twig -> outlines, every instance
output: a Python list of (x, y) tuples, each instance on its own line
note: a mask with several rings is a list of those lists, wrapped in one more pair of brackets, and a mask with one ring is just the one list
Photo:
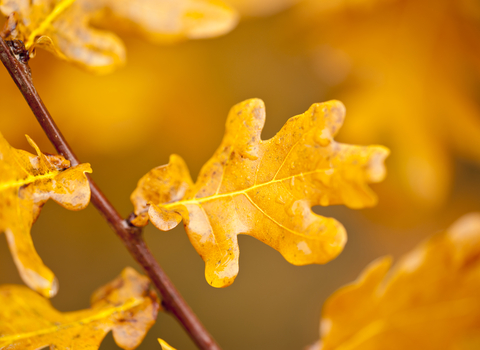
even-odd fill
[[(220, 350), (219, 346), (201, 323), (160, 266), (151, 253), (142, 237), (142, 229), (131, 225), (125, 221), (89, 176), (91, 191), (91, 202), (108, 222), (133, 257), (143, 268), (161, 294), (163, 308), (175, 316), (198, 347), (203, 350)], [(28, 65), (19, 61), (12, 53), (6, 42), (0, 36), (0, 59), (15, 82), (47, 136), (58, 152), (71, 162), (72, 166), (79, 164), (79, 161), (56, 125), (33, 85)]]

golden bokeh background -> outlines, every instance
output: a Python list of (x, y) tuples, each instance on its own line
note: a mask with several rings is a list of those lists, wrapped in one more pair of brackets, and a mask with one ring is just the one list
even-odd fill
[[(127, 34), (123, 35), (128, 53), (128, 65), (109, 75), (95, 77), (41, 50), (30, 63), (36, 87), (64, 135), (81, 160), (92, 164), (94, 179), (125, 218), (132, 210), (129, 197), (141, 176), (154, 167), (168, 162), (169, 154), (176, 153), (185, 158), (194, 179), (221, 141), (229, 107), (248, 98), (262, 98), (266, 104), (267, 118), (263, 139), (271, 138), (290, 117), (304, 112), (314, 103), (344, 96), (349, 97), (362, 87), (339, 75), (354, 60), (348, 51), (335, 51), (332, 65), (328, 39), (341, 29), (317, 24), (325, 14), (316, 17), (309, 2), (285, 1), (266, 1), (261, 9), (252, 1), (231, 0), (245, 14), (237, 28), (225, 36), (213, 39), (184, 42), (167, 46), (155, 46)], [(170, 232), (160, 232), (150, 225), (145, 228), (145, 238), (155, 256), (192, 308), (224, 349), (301, 349), (318, 339), (318, 328), (322, 303), (334, 290), (353, 280), (369, 261), (386, 254), (399, 256), (427, 236), (446, 227), (463, 214), (480, 210), (480, 166), (474, 157), (462, 157), (461, 153), (449, 152), (447, 189), (434, 204), (414, 200), (405, 185), (394, 181), (398, 167), (396, 154), (404, 154), (403, 143), (394, 143), (387, 164), (390, 174), (384, 184), (371, 186), (379, 193), (379, 204), (375, 208), (356, 211), (343, 207), (314, 208), (317, 213), (337, 218), (347, 229), (349, 240), (344, 252), (335, 260), (325, 265), (297, 267), (290, 265), (274, 250), (250, 237), (240, 236), (240, 273), (234, 284), (226, 289), (211, 288), (204, 279), (204, 264), (191, 245), (181, 225)], [(117, 276), (126, 265), (141, 271), (117, 238), (92, 205), (80, 212), (70, 212), (49, 201), (32, 230), (33, 239), (39, 254), (60, 280), (60, 291), (51, 303), (61, 311), (71, 311), (88, 307), (91, 292)], [(12, 146), (31, 151), (24, 137), (25, 133), (31, 136), (44, 152), (55, 153), (5, 69), (0, 69), (0, 97), (1, 105), (0, 130)], [(160, 349), (155, 338), (160, 337), (179, 350), (195, 349), (194, 345), (173, 317), (162, 313), (139, 349)], [(22, 283), (11, 258), (6, 242), (2, 239), (0, 243), (0, 283)], [(352, 135), (349, 119), (356, 120), (355, 132), (368, 134), (368, 124), (351, 112), (347, 103), (346, 127)], [(100, 349), (117, 349), (109, 334)], [(476, 87), (474, 78), (480, 69), (469, 76), (468, 86)], [(389, 142), (390, 135), (380, 135), (381, 140), (368, 141), (374, 143)], [(480, 103), (480, 96), (471, 90), (474, 105)], [(340, 130), (339, 140), (354, 143)], [(412, 153), (422, 153), (405, 142), (405, 147)], [(372, 21), (379, 33), (385, 23)], [(397, 96), (389, 96), (402, 104), (402, 89)], [(364, 105), (363, 114), (378, 107)], [(440, 128), (431, 118), (432, 130)], [(351, 36), (355, 38), (355, 28), (351, 27)], [(480, 124), (480, 114), (476, 114), (476, 123)], [(422, 131), (429, 140), (428, 128)], [(378, 11), (375, 7), (360, 11)], [(389, 1), (365, 1), (372, 3)]]

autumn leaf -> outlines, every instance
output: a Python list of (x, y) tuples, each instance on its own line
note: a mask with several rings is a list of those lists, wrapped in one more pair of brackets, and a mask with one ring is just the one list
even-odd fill
[(2, 318), (0, 318), (0, 348), (12, 350), (31, 350), (43, 348), (48, 346), (52, 349), (86, 349), (93, 350), (98, 349), (102, 340), (109, 331), (113, 331), (113, 336), (117, 345), (124, 349), (134, 349), (140, 344), (149, 328), (154, 324), (159, 308), (158, 298), (154, 291), (150, 289), (150, 282), (148, 278), (140, 275), (133, 268), (126, 268), (117, 279), (102, 287), (93, 294), (91, 300), (91, 308), (79, 311), (62, 313), (53, 308), (49, 301), (26, 287), (15, 285), (4, 285), (0, 287), (0, 305), (2, 305)]
[(336, 143), (333, 139), (343, 122), (345, 112), (342, 103), (335, 101), (314, 105), (304, 114), (291, 118), (277, 135), (270, 140), (262, 141), (260, 137), (265, 120), (264, 104), (261, 100), (251, 99), (234, 106), (227, 119), (225, 135), (221, 144), (211, 159), (203, 166), (195, 185), (191, 180), (187, 167), (179, 156), (171, 155), (169, 164), (153, 169), (141, 179), (131, 197), (137, 216), (133, 223), (140, 226), (151, 220), (156, 227), (164, 231), (172, 229), (183, 219), (190, 241), (206, 263), (206, 279), (213, 287), (229, 286), (237, 276), (239, 252), (237, 234), (248, 234), (278, 250), (291, 263), (297, 265), (328, 262), (340, 253), (346, 241), (345, 228), (334, 219), (314, 214), (311, 210), (311, 206), (344, 204), (351, 208), (361, 208), (374, 205), (377, 198), (366, 183), (381, 181), (385, 175), (383, 161), (389, 151), (380, 146), (361, 147)]
[(224, 1), (233, 7), (237, 10), (243, 15), (248, 16), (252, 16), (256, 17), (261, 16), (269, 16), (277, 13), (299, 2), (299, 0), (264, 0), (260, 1), (254, 0), (226, 0)]
[(61, 156), (43, 154), (32, 140), (27, 135), (27, 140), (36, 151), (37, 155), (13, 148), (7, 142), (0, 133), (0, 233), (5, 232), (9, 247), (16, 265), (22, 278), (27, 285), (46, 297), (50, 297), (56, 294), (58, 287), (55, 277), (51, 271), (45, 266), (35, 250), (30, 233), (31, 228), (38, 216), (44, 203), (49, 199), (53, 199), (57, 203), (70, 210), (79, 210), (86, 207), (90, 199), (90, 188), (85, 173), (91, 173), (90, 164), (81, 164), (70, 168), (70, 162)]
[(452, 156), (459, 156), (476, 162), (480, 162), (480, 107), (477, 96), (477, 87), (480, 76), (480, 6), (478, 1), (395, 0), (326, 1), (306, 0), (303, 4), (304, 15), (298, 19), (309, 24), (302, 36), (309, 37), (314, 65), (322, 82), (335, 89), (335, 95), (348, 105), (351, 118), (342, 132), (343, 139), (358, 143), (382, 143), (391, 148), (393, 153), (388, 192), (392, 198), (391, 205), (397, 209), (434, 208), (444, 203), (450, 191), (454, 167)]
[(41, 47), (96, 73), (107, 73), (125, 63), (125, 47), (117, 36), (110, 32), (96, 28), (90, 23), (111, 24), (132, 30), (152, 41), (164, 43), (185, 39), (198, 39), (221, 35), (229, 31), (236, 25), (237, 19), (236, 13), (219, 0), (179, 0), (175, 1), (163, 0), (42, 0), (32, 2), (17, 0), (2, 0), (0, 4), (0, 9), (4, 15), (11, 16), (12, 33), (9, 39), (22, 40), (31, 52), (36, 47)]
[(159, 338), (158, 340), (162, 349), (163, 350), (176, 350), (176, 349), (172, 347), (167, 343), (163, 340)]
[(342, 288), (332, 295), (324, 305), (321, 324), (321, 342), (311, 349), (326, 350), (333, 349), (337, 350), (410, 349), (478, 349), (480, 345), (480, 214), (469, 214), (456, 222), (447, 232), (435, 235), (402, 258), (390, 272), (391, 259), (387, 257), (379, 259), (371, 264), (355, 282)]

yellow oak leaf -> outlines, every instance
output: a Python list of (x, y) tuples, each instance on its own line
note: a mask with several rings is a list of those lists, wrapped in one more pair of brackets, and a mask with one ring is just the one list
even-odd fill
[(91, 173), (90, 164), (81, 164), (70, 168), (70, 162), (61, 156), (44, 154), (40, 151), (35, 143), (27, 136), (28, 142), (36, 151), (37, 155), (13, 148), (7, 142), (0, 133), (0, 233), (5, 232), (9, 247), (16, 265), (22, 278), (27, 285), (45, 296), (50, 297), (56, 294), (58, 286), (55, 276), (44, 264), (34, 248), (30, 232), (32, 226), (40, 213), (42, 206), (48, 199), (52, 199), (57, 203), (70, 210), (79, 210), (86, 207), (90, 199), (90, 188), (85, 173)]
[(48, 346), (52, 349), (86, 349), (93, 350), (98, 349), (102, 340), (109, 331), (113, 331), (113, 336), (117, 345), (124, 349), (134, 349), (140, 344), (149, 328), (154, 324), (160, 307), (157, 295), (151, 288), (149, 279), (139, 274), (132, 268), (125, 268), (119, 277), (95, 292), (91, 299), (91, 308), (72, 312), (60, 312), (53, 308), (48, 299), (44, 298), (26, 287), (15, 285), (6, 285), (0, 286), (0, 301), (2, 317), (0, 319), (0, 349), (17, 350), (31, 350), (40, 349)]
[(163, 340), (159, 338), (158, 340), (161, 346), (162, 350), (176, 350), (176, 349), (172, 347), (167, 343)]
[(445, 232), (435, 235), (402, 258), (390, 271), (391, 259), (386, 257), (377, 260), (368, 267), (355, 282), (342, 288), (333, 294), (324, 305), (321, 324), (321, 341), (311, 349), (326, 350), (332, 349), (341, 350), (420, 349), (424, 350), (443, 349), (479, 349), (480, 342), (480, 213), (465, 215)]
[(374, 205), (377, 197), (366, 183), (381, 181), (385, 175), (383, 162), (389, 151), (381, 146), (362, 147), (336, 143), (333, 138), (343, 123), (345, 111), (343, 105), (337, 101), (315, 104), (304, 114), (291, 118), (277, 135), (270, 140), (262, 141), (260, 137), (265, 120), (265, 109), (262, 100), (251, 99), (234, 106), (228, 116), (225, 135), (221, 144), (211, 159), (203, 166), (195, 185), (191, 180), (187, 167), (179, 156), (173, 154), (168, 165), (154, 168), (141, 179), (131, 197), (137, 217), (132, 221), (136, 225), (145, 225), (149, 219), (160, 230), (170, 230), (183, 220), (191, 242), (206, 264), (205, 277), (212, 286), (223, 287), (231, 284), (238, 273), (239, 248), (237, 234), (248, 234), (276, 249), (291, 263), (297, 265), (328, 262), (340, 253), (346, 242), (345, 228), (334, 219), (314, 214), (310, 207), (344, 204), (351, 208), (361, 208)]
[(90, 25), (92, 22), (100, 24), (111, 24), (132, 30), (155, 42), (169, 42), (185, 39), (194, 39), (211, 37), (221, 35), (231, 30), (237, 24), (237, 14), (220, 0), (106, 0), (39, 0), (34, 2), (18, 0), (1, 0), (0, 9), (4, 15), (11, 16), (11, 35), (9, 39), (22, 40), (30, 51), (35, 47), (41, 47), (51, 51), (61, 57), (97, 73), (107, 73), (125, 63), (125, 48), (120, 39), (112, 33)]
[(324, 1), (308, 0), (304, 4), (304, 13), (307, 18), (301, 17), (302, 23), (309, 23), (309, 41), (312, 45), (312, 57), (320, 79), (326, 84), (335, 88), (335, 95), (348, 105), (351, 118), (342, 132), (344, 139), (360, 144), (376, 142), (387, 145), (393, 151), (389, 192), (392, 196), (391, 207), (412, 208), (412, 204), (426, 209), (437, 207), (445, 202), (452, 184), (454, 155), (478, 162), (480, 158), (480, 111), (476, 89), (480, 76), (480, 2), (472, 0), (422, 0), (358, 0)]

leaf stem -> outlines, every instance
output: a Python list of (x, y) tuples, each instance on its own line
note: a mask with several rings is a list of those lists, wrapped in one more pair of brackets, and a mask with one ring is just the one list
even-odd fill
[[(131, 225), (122, 217), (89, 176), (91, 191), (91, 201), (96, 208), (107, 221), (126, 247), (134, 259), (139, 263), (150, 278), (162, 296), (162, 307), (175, 316), (198, 347), (203, 350), (220, 350), (219, 346), (205, 328), (178, 291), (151, 253), (142, 237), (142, 229)], [(28, 104), (47, 136), (58, 152), (71, 162), (72, 167), (80, 163), (52, 118), (36, 90), (31, 77), (29, 66), (16, 59), (6, 42), (0, 36), (0, 59), (23, 95)]]

